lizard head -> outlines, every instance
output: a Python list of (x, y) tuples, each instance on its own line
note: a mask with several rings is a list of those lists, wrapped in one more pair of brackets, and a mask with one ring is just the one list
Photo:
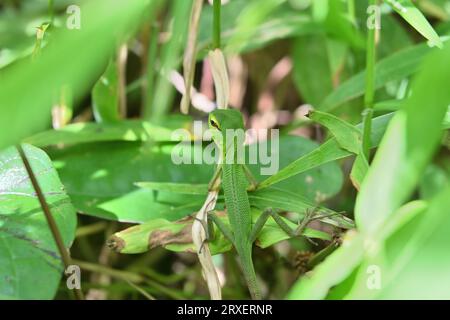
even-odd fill
[[(210, 113), (208, 121), (209, 123), (209, 128), (212, 134), (212, 138), (219, 147), (223, 147), (223, 143), (226, 139), (227, 134), (230, 134), (231, 138), (233, 134), (240, 133), (237, 131), (241, 131), (245, 138), (243, 117), (241, 112), (235, 109), (219, 109)], [(243, 138), (242, 141), (243, 144)]]
[(224, 132), (229, 129), (236, 130), (240, 129), (244, 130), (244, 123), (242, 115), (239, 110), (233, 109), (219, 109), (210, 113), (209, 118), (209, 124), (210, 130)]

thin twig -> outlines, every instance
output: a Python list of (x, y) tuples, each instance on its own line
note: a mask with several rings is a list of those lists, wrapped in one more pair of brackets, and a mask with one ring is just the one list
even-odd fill
[(147, 278), (139, 274), (128, 271), (117, 270), (109, 267), (83, 261), (76, 260), (75, 263), (82, 269), (92, 272), (101, 273), (126, 282), (139, 283), (144, 283), (154, 288), (160, 292), (165, 294), (169, 297), (175, 299), (185, 299), (187, 297), (170, 288), (165, 287), (157, 282)]
[(126, 83), (126, 69), (128, 57), (128, 47), (126, 43), (119, 47), (117, 57), (118, 82), (119, 104), (119, 111), (122, 118), (126, 118), (127, 114), (127, 106)]
[[(36, 193), (40, 204), (43, 211), (52, 234), (55, 241), (63, 262), (66, 271), (70, 265), (72, 265), (70, 256), (68, 251), (65, 246), (57, 225), (52, 215), (49, 207), (45, 199), (45, 197), (41, 189), (34, 173), (26, 155), (21, 145), (17, 145), (17, 149), (21, 158), (23, 162), (33, 187)], [(75, 295), (78, 300), (84, 300), (83, 294), (81, 290), (75, 288)]]
[(104, 230), (107, 226), (107, 224), (105, 221), (101, 221), (101, 222), (94, 223), (89, 225), (79, 227), (76, 232), (76, 238), (89, 236), (97, 233)]
[[(365, 105), (364, 117), (363, 146), (363, 152), (368, 162), (369, 160), (371, 144), (371, 130), (372, 124), (373, 110), (375, 91), (375, 72), (376, 50), (376, 31), (379, 26), (375, 25), (370, 27), (369, 26), (367, 42), (366, 67), (366, 84), (364, 101)], [(377, 3), (377, 0), (370, 0), (369, 5), (374, 7)]]
[(149, 300), (157, 300), (153, 296), (144, 290), (144, 289), (132, 282), (127, 279), (124, 280), (129, 284), (129, 285), (140, 293)]

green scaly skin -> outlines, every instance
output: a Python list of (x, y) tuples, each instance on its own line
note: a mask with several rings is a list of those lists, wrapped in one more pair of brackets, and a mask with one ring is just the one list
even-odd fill
[(212, 131), (213, 139), (219, 148), (223, 159), (227, 159), (227, 152), (233, 151), (234, 159), (233, 163), (227, 163), (223, 160), (221, 165), (222, 171), (222, 183), (229, 222), (234, 239), (233, 244), (237, 252), (248, 288), (253, 299), (261, 299), (261, 295), (256, 280), (256, 276), (253, 264), (252, 255), (252, 243), (250, 239), (250, 235), (252, 230), (252, 223), (250, 205), (247, 193), (248, 182), (244, 170), (243, 164), (238, 164), (236, 160), (237, 151), (237, 138), (232, 141), (226, 141), (226, 130), (244, 130), (244, 126), (242, 114), (239, 111), (231, 109), (214, 110), (209, 117), (209, 126)]

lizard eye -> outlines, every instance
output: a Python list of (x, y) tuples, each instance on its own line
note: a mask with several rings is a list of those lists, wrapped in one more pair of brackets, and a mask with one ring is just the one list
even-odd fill
[(214, 127), (219, 130), (220, 130), (219, 126), (218, 125), (215, 121), (211, 119), (210, 121), (210, 125), (213, 127)]

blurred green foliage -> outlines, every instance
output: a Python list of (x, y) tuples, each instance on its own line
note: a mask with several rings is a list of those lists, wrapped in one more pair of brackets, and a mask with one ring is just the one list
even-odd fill
[[(380, 1), (381, 29), (376, 32), (376, 48), (374, 117), (370, 133), (372, 152), (370, 159), (361, 156), (363, 97), (366, 93), (366, 51), (368, 0), (232, 0), (222, 6), (222, 43), (232, 82), (231, 99), (247, 118), (247, 127), (262, 126), (280, 129), (279, 172), (269, 177), (258, 174), (263, 163), (249, 166), (260, 183), (256, 191), (248, 192), (255, 220), (265, 206), (286, 210), (285, 221), (293, 227), (304, 215), (305, 210), (317, 207), (328, 213), (345, 212), (304, 230), (314, 245), (302, 238), (291, 239), (271, 220), (259, 236), (255, 258), (256, 269), (267, 290), (266, 298), (317, 299), (449, 299), (450, 257), (447, 246), (450, 241), (449, 199), (450, 47), (448, 43), (450, 8), (446, 0)], [(197, 260), (173, 253), (192, 249), (192, 243), (159, 243), (166, 249), (148, 249), (148, 238), (154, 232), (189, 230), (192, 220), (188, 217), (200, 209), (205, 199), (205, 187), (214, 172), (212, 164), (174, 165), (170, 156), (181, 140), (171, 134), (180, 127), (190, 133), (180, 148), (186, 152), (204, 150), (205, 144), (194, 143), (193, 121), (206, 119), (208, 115), (195, 105), (189, 116), (180, 116), (178, 109), (183, 80), (178, 78), (185, 48), (192, 0), (127, 0), (85, 0), (11, 0), (0, 3), (0, 210), (0, 298), (45, 299), (71, 297), (62, 278), (62, 264), (43, 213), (14, 145), (22, 142), (68, 249), (89, 277), (83, 277), (82, 290), (97, 288), (108, 298), (142, 298), (137, 287), (158, 298), (208, 298)], [(212, 46), (213, 8), (205, 2), (200, 20), (195, 87), (199, 103), (213, 104), (214, 94), (206, 56)], [(232, 285), (223, 288), (225, 298), (246, 298), (228, 241), (221, 236), (211, 243), (216, 262)], [(329, 246), (344, 243), (326, 258), (299, 273), (294, 266), (296, 254), (307, 251), (317, 255)], [(112, 254), (104, 245), (114, 232), (133, 244), (121, 253), (141, 253), (137, 256)], [(126, 44), (128, 58), (122, 61), (118, 50)], [(316, 110), (307, 118), (298, 116), (311, 107)], [(121, 114), (120, 99), (127, 101), (127, 110)], [(104, 286), (98, 275), (107, 277), (110, 285)], [(220, 194), (217, 208), (225, 210)]]

